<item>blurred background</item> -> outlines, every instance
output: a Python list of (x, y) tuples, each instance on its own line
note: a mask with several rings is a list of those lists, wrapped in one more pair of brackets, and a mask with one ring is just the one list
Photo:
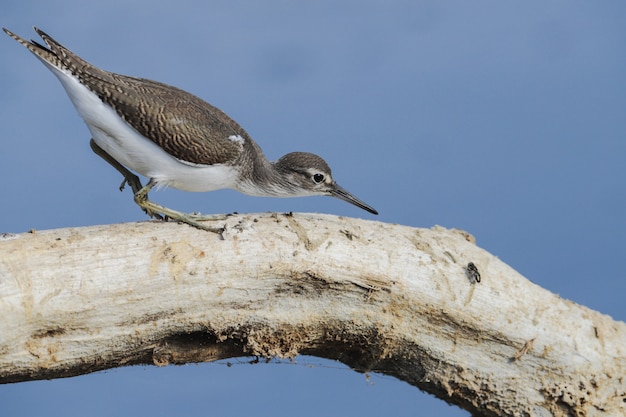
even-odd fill
[[(151, 193), (151, 199), (175, 209), (208, 213), (287, 211), (321, 212), (421, 227), (441, 226), (468, 230), (480, 245), (544, 288), (620, 320), (626, 319), (625, 280), (626, 198), (624, 183), (626, 167), (626, 4), (622, 1), (588, 2), (415, 1), (191, 1), (167, 2), (111, 0), (105, 2), (4, 0), (0, 24), (25, 37), (36, 37), (31, 27), (37, 25), (79, 55), (103, 69), (157, 80), (188, 90), (224, 110), (247, 130), (271, 160), (291, 151), (310, 151), (326, 158), (338, 183), (381, 212), (377, 217), (329, 197), (278, 199), (249, 197), (230, 190), (202, 194), (167, 190)], [(0, 385), (2, 416), (212, 415), (333, 416), (466, 416), (470, 415), (391, 377), (355, 373), (336, 362), (300, 357), (294, 362), (248, 365), (245, 358), (225, 363), (162, 368), (132, 367), (61, 380)], [(89, 150), (89, 133), (54, 76), (19, 44), (2, 34), (0, 38), (0, 232), (16, 232), (147, 220), (128, 191), (118, 192), (121, 175)]]

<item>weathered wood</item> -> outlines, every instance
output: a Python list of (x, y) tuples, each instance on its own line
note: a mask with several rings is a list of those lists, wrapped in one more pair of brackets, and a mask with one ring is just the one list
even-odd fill
[[(476, 246), (469, 233), (436, 227), (431, 230), (316, 214), (265, 214), (230, 216), (223, 237), (175, 223), (151, 222), (44, 231), (0, 236), (0, 383), (77, 375), (123, 365), (153, 363), (157, 365), (205, 361), (245, 355), (291, 357), (304, 354), (340, 360), (356, 370), (379, 372), (394, 376), (480, 416), (623, 416), (626, 398), (626, 324), (554, 295), (530, 282), (495, 257)], [(478, 271), (466, 268), (473, 261)]]

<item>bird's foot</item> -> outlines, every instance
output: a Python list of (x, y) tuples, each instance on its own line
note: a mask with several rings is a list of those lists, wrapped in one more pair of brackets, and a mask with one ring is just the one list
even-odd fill
[(147, 198), (147, 194), (154, 185), (152, 180), (147, 185), (135, 193), (134, 200), (139, 206), (148, 216), (162, 220), (172, 220), (190, 225), (199, 229), (213, 232), (221, 235), (225, 229), (224, 227), (213, 227), (200, 222), (224, 220), (227, 216), (219, 215), (203, 215), (194, 213), (190, 214), (177, 211), (158, 204), (151, 201)]
[(202, 230), (204, 230), (219, 234), (221, 236), (225, 230), (225, 226), (219, 227), (213, 227), (202, 223), (202, 222), (220, 220), (224, 217), (203, 216), (199, 217), (193, 214), (185, 213), (180, 212), (168, 209), (168, 213), (163, 220), (168, 221), (172, 220), (177, 222), (184, 223)]
[(122, 192), (126, 185), (127, 184), (132, 188), (133, 194), (137, 194), (143, 187), (138, 177), (129, 170), (110, 155), (95, 142), (93, 138), (90, 140), (90, 144), (92, 151), (102, 158), (124, 176), (124, 179), (121, 184), (119, 188)]
[(130, 186), (133, 192), (133, 194), (137, 194), (143, 187), (140, 180), (136, 175), (130, 173), (127, 175), (125, 175), (124, 179), (120, 185), (119, 188), (120, 191), (123, 191), (126, 185)]

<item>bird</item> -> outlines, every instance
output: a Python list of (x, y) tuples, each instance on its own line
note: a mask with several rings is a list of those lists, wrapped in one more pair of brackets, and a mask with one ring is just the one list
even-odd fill
[[(167, 187), (193, 192), (203, 192), (229, 188), (251, 196), (292, 197), (323, 195), (335, 197), (376, 215), (377, 211), (337, 184), (326, 161), (316, 154), (305, 152), (291, 152), (270, 163), (260, 147), (240, 125), (221, 110), (196, 96), (178, 88), (152, 80), (123, 75), (103, 70), (89, 63), (65, 47), (43, 31), (33, 27), (46, 45), (33, 40), (27, 41), (4, 27), (4, 32), (32, 52), (59, 80), (77, 111), (91, 133), (90, 148), (123, 175), (120, 191), (127, 185), (132, 189), (135, 203), (151, 218), (181, 222), (202, 229), (220, 233), (224, 229), (209, 226), (203, 222), (210, 220), (224, 219), (224, 216), (180, 212), (158, 204), (148, 199), (149, 190)], [(144, 187), (136, 173), (149, 179)]]

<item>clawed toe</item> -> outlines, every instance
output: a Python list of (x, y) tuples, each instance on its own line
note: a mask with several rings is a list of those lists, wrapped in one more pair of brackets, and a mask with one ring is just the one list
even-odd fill
[(168, 216), (163, 216), (160, 214), (156, 212), (150, 211), (146, 209), (142, 209), (149, 217), (157, 220), (166, 221), (169, 219)]
[(133, 175), (131, 176), (126, 176), (120, 185), (119, 190), (123, 191), (126, 185), (130, 186), (134, 194), (137, 194), (143, 187), (138, 177)]

